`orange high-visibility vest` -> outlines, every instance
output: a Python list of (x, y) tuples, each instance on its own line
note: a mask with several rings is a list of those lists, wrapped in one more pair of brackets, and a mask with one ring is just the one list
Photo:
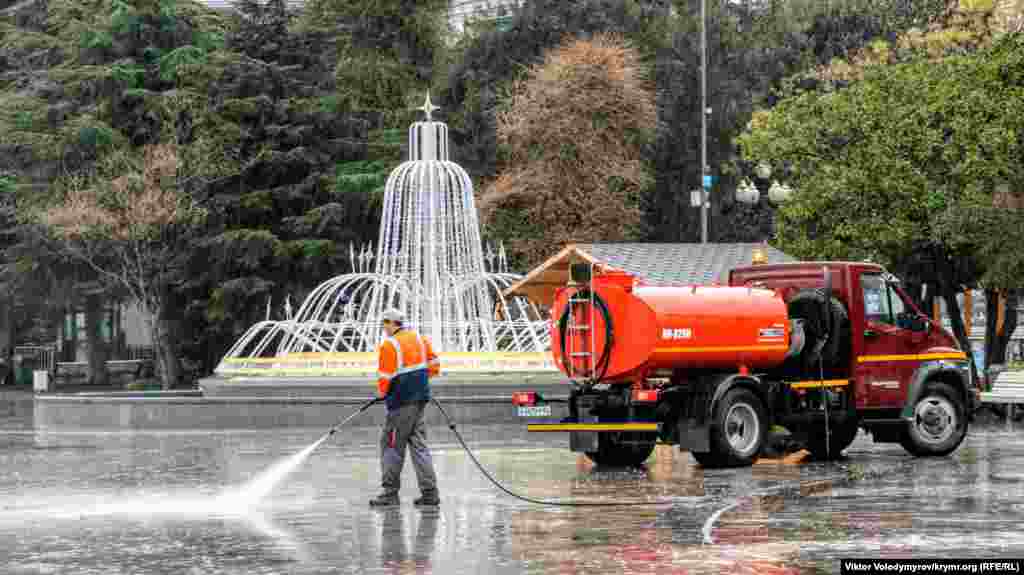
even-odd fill
[(393, 336), (385, 338), (379, 349), (378, 388), (381, 394), (387, 395), (393, 380), (403, 375), (425, 370), (430, 377), (438, 375), (440, 370), (439, 359), (433, 350), (429, 339), (411, 330), (402, 329)]

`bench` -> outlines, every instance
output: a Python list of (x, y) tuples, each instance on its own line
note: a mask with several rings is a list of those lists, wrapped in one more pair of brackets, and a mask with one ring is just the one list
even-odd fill
[[(113, 382), (120, 378), (130, 380), (134, 379), (152, 369), (153, 362), (147, 358), (140, 360), (108, 360), (106, 364), (109, 376)], [(87, 362), (57, 362), (54, 371), (54, 379), (62, 383), (71, 383), (83, 380), (87, 377), (88, 367)]]
[(994, 379), (990, 391), (980, 393), (980, 403), (1007, 404), (1007, 419), (1012, 420), (1014, 404), (1024, 404), (1024, 370), (1014, 370), (1000, 372)]

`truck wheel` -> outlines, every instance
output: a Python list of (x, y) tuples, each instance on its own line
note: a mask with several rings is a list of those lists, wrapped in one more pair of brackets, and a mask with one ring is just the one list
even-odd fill
[(952, 387), (945, 383), (933, 382), (926, 384), (913, 409), (913, 419), (902, 432), (900, 444), (910, 453), (917, 456), (944, 456), (955, 450), (966, 436), (967, 426), (966, 411), (961, 397)]
[(830, 440), (826, 446), (824, 427), (817, 428), (808, 435), (806, 446), (814, 459), (822, 460), (837, 459), (841, 457), (842, 453), (855, 439), (858, 429), (858, 423), (855, 419), (851, 419), (842, 424), (830, 426)]
[(718, 402), (715, 407), (710, 430), (710, 453), (694, 454), (698, 462), (707, 467), (731, 467), (751, 465), (758, 457), (767, 437), (768, 423), (764, 408), (760, 400), (752, 391), (742, 388), (734, 388), (726, 393)]
[(624, 433), (598, 433), (598, 451), (585, 453), (598, 466), (607, 467), (639, 467), (648, 459), (655, 447), (655, 440), (654, 436), (647, 438), (653, 434), (622, 432)]

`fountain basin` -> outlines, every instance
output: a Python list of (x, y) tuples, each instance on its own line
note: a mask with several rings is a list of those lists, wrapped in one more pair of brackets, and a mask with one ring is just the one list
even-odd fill
[[(37, 394), (34, 399), (34, 425), (36, 429), (172, 429), (185, 430), (293, 428), (327, 428), (371, 397), (376, 389), (370, 377), (316, 377), (312, 376), (262, 377), (224, 377), (216, 376), (199, 381), (200, 391), (191, 393), (124, 393)], [(458, 423), (516, 422), (518, 418), (510, 399), (513, 392), (531, 390), (551, 399), (565, 399), (568, 394), (568, 386), (559, 372), (535, 373), (475, 374), (454, 374), (434, 378), (431, 384), (434, 395)], [(360, 425), (384, 423), (384, 408), (373, 407), (357, 419)], [(443, 416), (434, 408), (427, 408), (427, 425), (444, 424)], [(565, 416), (565, 404), (554, 404), (552, 417)]]

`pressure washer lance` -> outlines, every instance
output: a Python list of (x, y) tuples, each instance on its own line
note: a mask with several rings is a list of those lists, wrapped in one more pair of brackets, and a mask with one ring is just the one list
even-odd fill
[(332, 435), (340, 428), (375, 404), (382, 400), (379, 398), (373, 398), (365, 403), (357, 410), (344, 419), (340, 421), (330, 428), (327, 435)]

